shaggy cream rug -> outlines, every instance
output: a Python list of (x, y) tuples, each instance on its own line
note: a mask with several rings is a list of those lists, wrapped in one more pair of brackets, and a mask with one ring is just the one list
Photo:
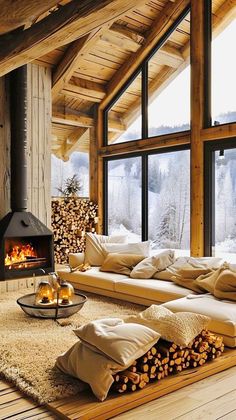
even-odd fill
[(34, 292), (29, 289), (19, 291), (4, 293), (0, 297), (0, 375), (11, 382), (19, 389), (39, 402), (43, 403), (51, 401), (76, 394), (85, 388), (85, 384), (58, 371), (54, 366), (56, 357), (67, 350), (78, 340), (73, 332), (73, 329), (97, 318), (114, 317), (121, 317), (134, 314), (144, 309), (142, 306), (96, 295), (87, 293), (88, 300), (80, 311), (76, 314), (69, 318), (57, 321), (32, 318), (26, 315), (17, 304), (16, 300), (19, 296)]

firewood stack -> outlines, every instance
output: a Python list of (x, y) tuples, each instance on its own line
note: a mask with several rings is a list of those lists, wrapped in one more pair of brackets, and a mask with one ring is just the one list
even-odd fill
[(55, 262), (61, 264), (68, 263), (68, 257), (69, 253), (83, 252), (85, 249), (85, 232), (95, 232), (97, 220), (97, 205), (89, 200), (73, 197), (69, 198), (56, 199), (52, 200), (52, 229), (54, 233), (54, 244)]
[(188, 368), (195, 368), (204, 364), (209, 360), (212, 360), (220, 356), (224, 350), (223, 338), (205, 330), (203, 330), (188, 346), (184, 348), (176, 345), (175, 343), (171, 343), (162, 339), (144, 355), (138, 359), (126, 370), (114, 375), (114, 381), (112, 388), (115, 392), (122, 393), (128, 391), (133, 391), (144, 388), (149, 382), (160, 380), (169, 375), (177, 373)]

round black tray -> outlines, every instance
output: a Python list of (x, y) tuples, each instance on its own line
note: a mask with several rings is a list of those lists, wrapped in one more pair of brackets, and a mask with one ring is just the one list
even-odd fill
[(52, 319), (65, 318), (70, 316), (74, 314), (80, 310), (83, 306), (87, 299), (85, 295), (77, 293), (74, 295), (72, 304), (64, 305), (57, 304), (49, 305), (35, 305), (35, 293), (31, 294), (25, 295), (17, 299), (17, 302), (20, 306), (23, 311), (30, 316), (40, 318)]

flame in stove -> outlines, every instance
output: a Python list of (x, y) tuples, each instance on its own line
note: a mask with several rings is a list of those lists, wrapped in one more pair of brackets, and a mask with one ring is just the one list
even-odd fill
[(28, 258), (26, 257), (36, 257), (37, 259), (37, 255), (34, 249), (30, 244), (25, 244), (27, 245), (17, 245), (13, 246), (11, 250), (6, 254), (5, 261), (5, 265), (8, 266), (9, 266), (15, 263), (19, 263), (24, 261)]

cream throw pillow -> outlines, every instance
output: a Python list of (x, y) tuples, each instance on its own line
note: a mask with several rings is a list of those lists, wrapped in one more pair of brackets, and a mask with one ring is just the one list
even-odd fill
[(169, 266), (174, 263), (174, 251), (170, 250), (169, 250), (158, 253), (157, 255), (156, 255), (143, 259), (140, 263), (136, 265), (130, 274), (131, 279), (132, 278), (139, 279), (150, 279), (157, 272), (161, 271), (165, 269)]
[(111, 253), (112, 254), (108, 254), (100, 268), (100, 271), (117, 273), (119, 274), (123, 274), (129, 276), (133, 267), (141, 261), (144, 257), (140, 255), (127, 254), (123, 254)]
[(77, 336), (82, 340), (83, 344), (87, 343), (91, 351), (91, 346), (93, 346), (94, 350), (106, 355), (117, 363), (124, 367), (133, 363), (133, 361), (142, 356), (146, 352), (158, 341), (160, 334), (157, 332), (143, 325), (133, 324), (127, 324), (118, 318), (111, 318), (107, 319), (92, 321), (85, 325), (74, 331)]
[(84, 262), (87, 263), (92, 266), (101, 266), (105, 258), (106, 254), (106, 253), (102, 247), (102, 244), (109, 243), (124, 243), (127, 241), (127, 237), (125, 235), (115, 236), (109, 236), (101, 235), (90, 233), (86, 233), (86, 244), (85, 257)]
[(143, 255), (141, 256), (145, 257), (149, 256), (150, 250), (150, 241), (143, 241), (145, 242), (131, 243), (106, 243), (102, 245), (102, 248), (105, 254), (111, 253), (130, 254)]
[(60, 369), (64, 373), (72, 376), (89, 384), (93, 392), (98, 399), (102, 401), (106, 398), (109, 390), (114, 380), (112, 375), (124, 369), (124, 367), (118, 364), (104, 355), (95, 352), (80, 342), (77, 342), (65, 353), (59, 356), (56, 361), (56, 367)]
[(132, 316), (126, 319), (125, 322), (132, 323), (138, 323), (146, 326), (160, 333), (161, 337), (166, 340), (174, 343), (180, 346), (186, 346), (204, 329), (205, 329), (210, 321), (210, 318), (206, 316), (189, 312), (183, 312), (173, 313), (168, 309), (162, 306), (152, 305), (150, 307), (136, 316)]

